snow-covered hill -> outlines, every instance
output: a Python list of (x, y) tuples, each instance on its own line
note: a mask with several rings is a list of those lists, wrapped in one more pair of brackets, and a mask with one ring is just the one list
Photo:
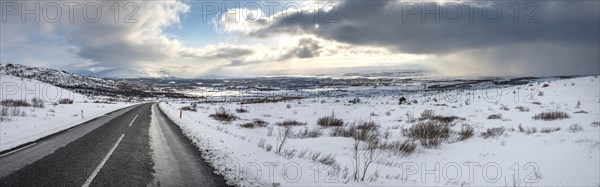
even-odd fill
[(0, 75), (10, 75), (23, 78), (33, 79), (77, 92), (86, 95), (120, 96), (149, 96), (152, 95), (142, 90), (139, 85), (135, 85), (125, 82), (85, 76), (63, 71), (45, 68), (25, 66), (26, 65), (12, 64), (0, 64)]

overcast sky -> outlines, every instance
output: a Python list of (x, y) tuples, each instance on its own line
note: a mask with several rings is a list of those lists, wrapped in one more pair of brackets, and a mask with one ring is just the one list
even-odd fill
[(359, 71), (367, 67), (384, 70), (408, 68), (426, 68), (444, 75), (532, 76), (549, 75), (600, 74), (600, 1), (584, 1), (414, 1), (410, 2), (389, 0), (301, 1), (162, 1), (25, 1), (1, 1), (0, 61), (67, 70), (87, 75), (102, 75), (117, 76), (130, 74), (153, 76), (168, 74), (184, 78), (214, 76), (250, 76), (291, 74), (300, 75), (333, 72), (338, 69)]

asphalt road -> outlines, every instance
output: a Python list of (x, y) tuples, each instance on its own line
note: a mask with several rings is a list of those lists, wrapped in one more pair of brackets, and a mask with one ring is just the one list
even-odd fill
[(161, 112), (155, 104), (147, 103), (120, 110), (101, 117), (71, 129), (24, 146), (18, 150), (0, 155), (0, 186), (226, 186), (224, 178), (213, 173), (214, 169), (207, 164), (201, 157), (201, 153), (187, 138), (183, 136), (180, 129)]

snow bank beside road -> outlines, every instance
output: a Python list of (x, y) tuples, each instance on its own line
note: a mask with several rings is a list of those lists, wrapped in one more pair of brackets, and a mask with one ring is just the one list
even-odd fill
[[(596, 77), (582, 77), (570, 79), (545, 80), (530, 84), (496, 89), (474, 90), (456, 90), (445, 93), (419, 93), (403, 96), (419, 101), (410, 105), (398, 105), (398, 96), (381, 96), (363, 97), (355, 104), (349, 102), (352, 98), (323, 98), (323, 102), (312, 98), (286, 102), (239, 105), (234, 103), (202, 104), (195, 106), (189, 102), (160, 103), (161, 109), (182, 128), (185, 134), (205, 152), (205, 156), (231, 183), (241, 185), (265, 185), (280, 184), (286, 186), (353, 186), (362, 185), (383, 186), (387, 185), (430, 186), (450, 185), (479, 186), (595, 186), (600, 184), (600, 123), (600, 80)], [(452, 129), (451, 137), (435, 148), (427, 148), (416, 140), (417, 150), (407, 155), (398, 155), (388, 151), (382, 151), (365, 173), (365, 180), (354, 180), (353, 137), (332, 136), (334, 128), (317, 126), (317, 119), (335, 113), (335, 117), (345, 120), (344, 128), (355, 122), (372, 120), (380, 126), (377, 131), (382, 142), (411, 141), (404, 132), (422, 122), (428, 109), (440, 116), (456, 116), (460, 118), (446, 124)], [(283, 146), (283, 153), (274, 153), (280, 142), (278, 134), (284, 128), (275, 124), (290, 118), (306, 125), (292, 127), (293, 133)], [(239, 118), (229, 123), (219, 122), (209, 116), (222, 107)], [(554, 111), (566, 112), (569, 118), (553, 120), (536, 120), (533, 116)], [(474, 136), (465, 140), (457, 140), (458, 132), (467, 127), (474, 128)], [(244, 125), (258, 118), (270, 125), (249, 128)], [(180, 107), (193, 107), (197, 111), (183, 111), (183, 118), (179, 119)], [(317, 132), (313, 137), (301, 136), (304, 129)], [(334, 164), (324, 164), (322, 159), (333, 158)], [(360, 160), (364, 159), (367, 152), (360, 150)], [(493, 129), (502, 129), (500, 133), (489, 135)], [(235, 112), (242, 107), (246, 112)]]
[[(2, 101), (11, 100), (24, 100), (31, 103), (31, 99), (36, 98), (43, 100), (43, 107), (23, 106), (0, 106), (1, 113), (0, 128), (0, 151), (4, 151), (72, 127), (110, 112), (132, 105), (127, 103), (114, 103), (110, 104), (106, 103), (86, 103), (87, 98), (80, 94), (35, 80), (18, 78), (10, 75), (1, 75), (1, 84), (0, 97)], [(73, 104), (55, 104), (61, 99), (69, 99), (73, 100)]]

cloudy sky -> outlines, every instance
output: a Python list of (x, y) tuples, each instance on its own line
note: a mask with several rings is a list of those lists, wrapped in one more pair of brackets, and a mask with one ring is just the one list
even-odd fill
[(0, 62), (15, 63), (66, 70), (86, 75), (109, 76), (158, 76), (166, 74), (185, 78), (200, 77), (230, 77), (276, 75), (309, 75), (335, 73), (344, 71), (409, 69), (420, 68), (446, 75), (534, 76), (547, 75), (600, 74), (600, 2), (595, 0), (585, 1), (404, 1), (382, 0), (308, 1), (159, 1), (25, 1), (1, 1)]

